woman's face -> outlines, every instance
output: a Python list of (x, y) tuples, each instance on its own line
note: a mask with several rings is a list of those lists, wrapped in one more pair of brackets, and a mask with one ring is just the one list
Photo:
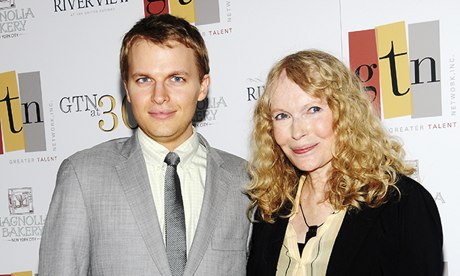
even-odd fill
[(271, 100), (271, 111), (273, 123), (274, 138), (290, 161), (300, 170), (308, 172), (313, 176), (314, 174), (325, 175), (331, 167), (331, 162), (335, 141), (335, 134), (333, 128), (333, 114), (326, 102), (318, 98), (311, 96), (304, 91), (296, 84), (287, 77), (284, 71), (280, 76), (277, 87), (273, 93)]

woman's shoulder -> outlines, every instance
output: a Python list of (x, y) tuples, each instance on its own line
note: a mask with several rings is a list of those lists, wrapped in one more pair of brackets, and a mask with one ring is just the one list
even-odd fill
[(399, 175), (397, 181), (395, 185), (398, 189), (400, 193), (401, 198), (408, 197), (427, 197), (432, 198), (431, 194), (428, 191), (424, 186), (412, 178), (408, 176), (404, 175)]
[(388, 202), (390, 205), (394, 205), (405, 206), (406, 209), (409, 205), (412, 209), (418, 209), (422, 210), (426, 208), (437, 210), (437, 207), (433, 197), (427, 189), (421, 184), (415, 180), (408, 176), (404, 175), (399, 175), (395, 187), (398, 189), (394, 189), (390, 192), (390, 196)]

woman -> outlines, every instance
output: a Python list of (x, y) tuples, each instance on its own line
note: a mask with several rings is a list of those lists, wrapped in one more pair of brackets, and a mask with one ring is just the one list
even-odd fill
[(260, 98), (255, 109), (253, 137), (253, 150), (250, 167), (252, 182), (248, 189), (255, 215), (250, 254), (247, 267), (248, 275), (392, 275), (442, 275), (443, 268), (442, 245), (442, 229), (439, 214), (433, 198), (420, 184), (408, 177), (415, 170), (403, 162), (404, 154), (401, 144), (387, 134), (373, 111), (366, 94), (362, 92), (359, 80), (335, 57), (317, 50), (309, 50), (289, 55), (277, 63), (269, 73), (265, 92)]

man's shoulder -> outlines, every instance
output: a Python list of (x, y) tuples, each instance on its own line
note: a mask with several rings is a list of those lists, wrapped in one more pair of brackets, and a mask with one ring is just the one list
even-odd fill
[(238, 156), (225, 151), (220, 149), (212, 148), (208, 148), (208, 155), (210, 155), (210, 158), (216, 161), (220, 168), (226, 171), (231, 175), (239, 179), (238, 181), (246, 181), (249, 179), (249, 175), (247, 166), (248, 162), (244, 159)]
[(216, 154), (220, 156), (224, 162), (234, 163), (237, 164), (246, 165), (247, 163), (248, 162), (244, 159), (236, 155), (220, 149), (211, 147), (210, 150), (210, 151), (212, 154)]
[(103, 142), (90, 148), (84, 149), (77, 152), (73, 154), (67, 158), (73, 162), (85, 161), (86, 162), (97, 161), (102, 159), (111, 160), (116, 160), (120, 158), (127, 141), (131, 138), (125, 137), (123, 138), (118, 138), (111, 140)]
[(205, 146), (209, 155), (225, 165), (229, 166), (242, 167), (246, 167), (248, 162), (244, 159), (234, 154), (228, 152), (224, 150), (216, 148), (211, 146), (205, 138), (204, 136), (198, 133), (198, 137), (200, 141), (201, 144)]

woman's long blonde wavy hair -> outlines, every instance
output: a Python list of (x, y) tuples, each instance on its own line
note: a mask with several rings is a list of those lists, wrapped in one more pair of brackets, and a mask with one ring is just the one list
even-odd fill
[(309, 94), (326, 101), (333, 113), (333, 127), (335, 131), (335, 145), (333, 150), (332, 169), (328, 183), (327, 199), (335, 210), (352, 209), (359, 210), (362, 205), (377, 207), (384, 203), (390, 187), (395, 185), (399, 174), (411, 175), (414, 169), (403, 162), (404, 152), (400, 143), (386, 132), (379, 119), (375, 114), (368, 97), (363, 91), (359, 79), (340, 61), (331, 55), (317, 50), (305, 50), (287, 56), (274, 65), (268, 75), (265, 91), (259, 99), (254, 112), (254, 126), (252, 134), (252, 153), (248, 168), (253, 179), (247, 191), (252, 200), (251, 209), (257, 206), (263, 220), (272, 223), (283, 206), (293, 206), (295, 193), (297, 189), (300, 176), (308, 173), (299, 171), (287, 158), (274, 139), (270, 101), (281, 74), (284, 70), (288, 78)]

